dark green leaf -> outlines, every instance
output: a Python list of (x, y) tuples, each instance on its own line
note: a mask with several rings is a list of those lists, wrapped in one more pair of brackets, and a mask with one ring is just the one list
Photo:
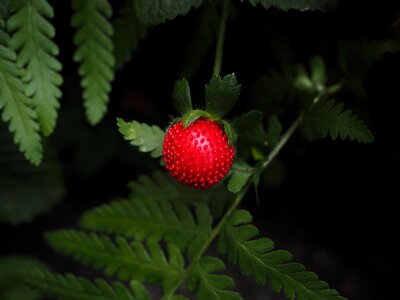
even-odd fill
[(254, 275), (256, 280), (260, 284), (268, 283), (274, 291), (279, 292), (283, 290), (288, 299), (323, 300), (346, 300), (334, 290), (330, 289), (327, 283), (319, 280), (315, 274), (306, 270), (304, 266), (300, 264), (292, 262), (292, 256), (289, 252), (281, 250), (274, 250), (274, 244), (270, 239), (264, 238), (257, 238), (258, 230), (254, 225), (250, 224), (252, 217), (248, 211), (244, 210), (236, 210), (230, 215), (221, 232), (218, 246), (218, 250), (223, 254), (227, 254), (230, 262), (239, 265), (241, 272), (245, 275)]
[(58, 299), (69, 300), (86, 300), (90, 299), (103, 300), (150, 300), (149, 296), (142, 286), (139, 291), (138, 285), (139, 283), (132, 282), (129, 289), (123, 284), (120, 282), (115, 282), (111, 284), (102, 279), (98, 279), (93, 283), (85, 278), (79, 277), (79, 278), (71, 274), (67, 274), (64, 276), (46, 271), (37, 269), (35, 269), (28, 272), (26, 276), (25, 281), (31, 286), (43, 293)]
[(364, 83), (368, 74), (368, 69), (386, 53), (396, 52), (400, 50), (400, 42), (395, 40), (362, 40), (360, 41), (355, 41), (341, 42), (339, 45), (339, 65), (346, 79), (346, 87), (358, 97), (364, 99), (366, 95), (364, 88)]
[[(254, 6), (260, 4), (267, 9), (271, 7), (275, 7), (284, 11), (289, 11), (287, 10), (293, 9), (302, 11), (311, 10), (320, 10), (324, 11), (327, 5), (328, 0), (247, 0)], [(244, 0), (240, 0), (243, 2)]]
[(41, 138), (39, 134), (39, 125), (37, 122), (37, 115), (32, 106), (32, 101), (26, 94), (26, 89), (22, 79), (24, 73), (23, 69), (19, 67), (16, 60), (17, 58), (15, 51), (9, 46), (10, 40), (5, 28), (5, 23), (0, 16), (0, 103), (1, 117), (4, 122), (9, 122), (9, 129), (14, 135), (14, 142), (19, 145), (20, 150), (30, 162), (36, 165), (40, 164), (42, 157), (42, 151)]
[(7, 19), (9, 15), (9, 8), (10, 0), (0, 0), (0, 17), (4, 18), (2, 19)]
[(243, 133), (254, 130), (255, 128), (261, 124), (262, 124), (263, 117), (263, 113), (259, 111), (251, 111), (235, 119), (231, 122), (231, 124), (233, 128), (239, 136)]
[(228, 189), (233, 193), (237, 193), (241, 191), (242, 189), (246, 184), (249, 178), (252, 176), (254, 169), (247, 164), (246, 162), (242, 161), (236, 161), (233, 165), (231, 171), (232, 171), (232, 175), (229, 180), (228, 183)]
[(189, 84), (187, 80), (186, 79), (182, 79), (175, 82), (173, 92), (173, 102), (176, 110), (182, 115), (186, 114), (192, 110), (192, 104), (190, 90)]
[(111, 83), (114, 78), (114, 72), (115, 60), (113, 52), (113, 41), (112, 43), (113, 28), (109, 20), (112, 15), (112, 7), (107, 0), (72, 0), (72, 5), (74, 12), (71, 21), (72, 26), (78, 30), (74, 35), (74, 44), (78, 47), (74, 53), (74, 60), (80, 64), (78, 72), (81, 77), (81, 85), (83, 89), (83, 97), (87, 118), (92, 125), (97, 124), (103, 117), (107, 110), (107, 105), (109, 101), (109, 95), (111, 91)]
[(157, 25), (166, 21), (167, 20), (171, 20), (175, 18), (179, 15), (185, 15), (190, 11), (192, 7), (198, 7), (202, 4), (203, 0), (176, 0), (172, 1), (158, 0), (135, 0), (137, 14), (139, 19), (141, 23), (148, 25)]
[(162, 156), (162, 145), (164, 138), (165, 133), (162, 129), (155, 125), (151, 126), (144, 123), (140, 123), (136, 121), (127, 122), (122, 119), (117, 118), (117, 124), (120, 132), (123, 136), (125, 140), (129, 141), (134, 146), (139, 147), (139, 151), (144, 152), (150, 152), (151, 157), (158, 157)]
[(280, 139), (281, 134), (282, 130), (282, 126), (279, 120), (276, 116), (271, 116), (268, 121), (267, 138), (268, 146), (272, 149), (276, 146)]
[(10, 41), (10, 45), (17, 54), (17, 64), (23, 68), (25, 72), (23, 79), (26, 86), (25, 92), (32, 100), (32, 105), (36, 112), (39, 125), (44, 135), (50, 135), (54, 130), (57, 119), (58, 109), (60, 106), (59, 100), (62, 95), (60, 87), (63, 81), (60, 72), (62, 68), (61, 63), (56, 59), (59, 52), (59, 48), (53, 40), (55, 33), (55, 29), (48, 19), (54, 18), (54, 12), (52, 6), (45, 0), (21, 0), (21, 1), (11, 1), (11, 9), (12, 15), (7, 22), (8, 29), (14, 33)]
[(145, 27), (138, 22), (134, 5), (134, 0), (126, 0), (126, 4), (118, 10), (116, 19), (112, 23), (114, 31), (113, 40), (114, 47), (115, 65), (115, 69), (121, 69), (125, 63), (129, 62), (132, 58), (132, 54), (139, 46), (140, 41), (146, 37), (147, 31)]
[(327, 76), (325, 64), (323, 60), (320, 56), (316, 56), (310, 59), (310, 64), (311, 78), (313, 82), (317, 87), (317, 91), (318, 90), (322, 89), (325, 85), (327, 81)]
[(225, 269), (224, 263), (216, 257), (202, 257), (194, 266), (189, 274), (188, 287), (189, 291), (196, 293), (197, 299), (206, 300), (239, 300), (243, 299), (239, 293), (228, 290), (234, 287), (234, 283), (233, 279), (225, 275), (215, 274), (214, 273)]
[(162, 239), (179, 247), (182, 252), (189, 250), (189, 255), (196, 250), (196, 241), (205, 241), (211, 230), (212, 216), (207, 203), (225, 203), (226, 190), (220, 193), (214, 190), (206, 191), (197, 191), (183, 186), (162, 173), (156, 173), (153, 178), (146, 176), (140, 177), (139, 182), (131, 182), (132, 195), (128, 200), (116, 201), (96, 208), (85, 213), (81, 219), (82, 226), (87, 229), (103, 231), (111, 233), (123, 234), (128, 237), (139, 241), (149, 239), (158, 241)]
[(27, 162), (18, 150), (17, 146), (13, 144), (12, 138), (4, 127), (0, 127), (0, 222), (5, 222), (14, 225), (32, 221), (33, 218), (49, 211), (63, 197), (64, 190), (61, 167), (55, 162), (53, 153), (49, 153), (50, 148), (47, 148), (47, 154), (40, 166), (36, 167)]
[(234, 74), (230, 74), (221, 79), (218, 75), (213, 77), (210, 82), (206, 87), (205, 92), (206, 106), (206, 110), (210, 113), (218, 117), (222, 117), (229, 112), (239, 98), (241, 86), (237, 84), (237, 80)]
[(308, 136), (314, 136), (316, 133), (325, 138), (329, 134), (334, 141), (338, 136), (343, 140), (345, 139), (354, 140), (365, 143), (370, 143), (374, 141), (373, 135), (362, 120), (359, 119), (357, 115), (353, 114), (351, 110), (344, 110), (343, 103), (336, 104), (334, 100), (321, 99), (306, 111), (302, 125), (305, 131)]
[(161, 282), (165, 292), (182, 276), (184, 268), (184, 262), (183, 257), (177, 247), (173, 245), (168, 245), (168, 255), (166, 255), (157, 242), (149, 241), (146, 246), (142, 243), (137, 241), (129, 242), (124, 238), (117, 236), (114, 243), (108, 236), (95, 234), (95, 233), (88, 234), (82, 231), (66, 230), (61, 230), (52, 232), (46, 234), (46, 240), (53, 248), (60, 252), (73, 257), (74, 259), (103, 270), (107, 277), (117, 275), (120, 280), (134, 280), (150, 282), (150, 283)]

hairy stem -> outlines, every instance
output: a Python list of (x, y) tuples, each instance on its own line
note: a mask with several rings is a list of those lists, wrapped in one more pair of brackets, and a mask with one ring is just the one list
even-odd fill
[(222, 13), (219, 27), (217, 44), (216, 45), (216, 50), (214, 64), (213, 75), (215, 76), (220, 74), (222, 64), (223, 52), (224, 43), (226, 27), (227, 17), (228, 19), (229, 0), (223, 0), (222, 7)]
[[(238, 206), (252, 184), (249, 181), (244, 188), (237, 194), (232, 204), (225, 213), (218, 223), (213, 229), (205, 242), (192, 259), (189, 265), (186, 269), (183, 276), (173, 285), (169, 291), (164, 297), (163, 299), (167, 299), (173, 295), (174, 295), (178, 288), (182, 285), (193, 268), (196, 265), (215, 238), (217, 237), (225, 223), (229, 217)], [(298, 127), (302, 121), (304, 112), (301, 112), (284, 134), (282, 136), (279, 142), (269, 154), (262, 166), (262, 169), (265, 169), (270, 163), (279, 153), (291, 137)]]

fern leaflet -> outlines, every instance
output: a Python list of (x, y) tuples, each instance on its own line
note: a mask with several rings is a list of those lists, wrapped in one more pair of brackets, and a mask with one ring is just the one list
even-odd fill
[(325, 137), (329, 134), (334, 141), (338, 136), (343, 140), (347, 139), (354, 140), (365, 143), (370, 143), (374, 141), (373, 135), (362, 120), (361, 120), (349, 110), (343, 110), (343, 103), (336, 104), (334, 100), (321, 99), (308, 109), (305, 114), (303, 123), (303, 127), (310, 135), (315, 134), (319, 134), (323, 137)]
[(117, 14), (117, 18), (112, 23), (114, 31), (113, 41), (114, 47), (114, 54), (116, 62), (115, 65), (116, 69), (120, 69), (126, 63), (130, 61), (132, 57), (132, 53), (138, 48), (140, 40), (146, 37), (146, 28), (138, 22), (134, 6), (134, 0), (127, 0), (125, 5), (119, 10)]
[(81, 261), (86, 264), (90, 264), (97, 268), (104, 269), (106, 276), (112, 276), (116, 273), (121, 280), (129, 280), (133, 279), (141, 281), (146, 281), (151, 283), (162, 282), (165, 291), (179, 279), (182, 275), (184, 264), (183, 258), (178, 248), (173, 245), (168, 245), (169, 258), (168, 260), (158, 244), (159, 243), (149, 241), (146, 249), (141, 242), (134, 241), (130, 243), (125, 239), (118, 236), (114, 243), (109, 237), (95, 234), (87, 234), (83, 232), (69, 230), (62, 230), (46, 233), (46, 239), (53, 248), (63, 253), (71, 256), (76, 260)]
[(10, 132), (14, 133), (14, 142), (19, 145), (19, 149), (23, 152), (26, 158), (31, 162), (36, 165), (40, 164), (42, 157), (42, 150), (41, 139), (39, 133), (39, 126), (36, 120), (36, 113), (31, 106), (31, 99), (26, 96), (25, 91), (25, 87), (21, 79), (24, 71), (16, 65), (16, 54), (9, 46), (10, 39), (4, 28), (5, 24), (0, 17), (0, 109), (3, 109), (2, 116), (2, 120), (6, 122), (10, 122), (9, 127)]
[(225, 275), (215, 274), (214, 273), (225, 269), (224, 263), (216, 257), (211, 257), (202, 257), (193, 267), (189, 276), (188, 290), (191, 292), (196, 293), (198, 299), (219, 300), (239, 300), (243, 298), (239, 293), (229, 290), (234, 287), (234, 283), (233, 279)]
[(62, 78), (59, 72), (62, 68), (61, 64), (56, 58), (59, 52), (58, 46), (51, 40), (55, 35), (55, 31), (54, 26), (45, 18), (53, 18), (54, 12), (50, 4), (45, 0), (23, 0), (19, 1), (11, 1), (11, 8), (13, 14), (7, 23), (9, 30), (15, 31), (10, 42), (11, 47), (17, 52), (17, 62), (19, 66), (25, 68), (25, 75), (23, 79), (26, 83), (26, 94), (33, 99), (32, 103), (37, 113), (37, 118), (42, 132), (46, 135), (50, 135), (53, 131), (56, 123), (57, 115), (57, 110), (60, 105), (58, 101), (61, 96), (61, 92), (59, 88), (62, 82)]
[(129, 289), (120, 282), (115, 282), (110, 284), (101, 279), (98, 279), (93, 283), (85, 278), (80, 277), (78, 278), (71, 274), (67, 274), (64, 276), (58, 274), (54, 274), (45, 270), (36, 269), (28, 272), (25, 280), (29, 285), (50, 296), (53, 296), (63, 300), (151, 300), (143, 285), (135, 281), (131, 281)]
[(113, 73), (115, 62), (113, 51), (113, 45), (112, 41), (113, 29), (108, 19), (112, 16), (112, 8), (107, 0), (73, 0), (72, 5), (75, 12), (71, 20), (72, 26), (78, 29), (74, 37), (74, 43), (78, 47), (74, 55), (74, 60), (80, 63), (79, 74), (82, 76), (81, 85), (84, 90), (83, 95), (87, 118), (92, 125), (97, 124), (103, 117), (107, 109), (107, 104), (109, 100), (109, 94), (111, 90), (111, 81), (115, 78)]
[(125, 140), (129, 141), (134, 146), (139, 147), (139, 151), (144, 152), (150, 152), (151, 157), (158, 157), (162, 156), (162, 145), (165, 133), (162, 129), (155, 125), (151, 126), (144, 123), (140, 123), (136, 121), (126, 122), (123, 119), (117, 118), (117, 123), (119, 130), (119, 132), (123, 135)]
[(289, 299), (293, 299), (297, 297), (304, 300), (345, 300), (334, 290), (330, 289), (327, 283), (319, 280), (315, 274), (306, 270), (304, 266), (300, 264), (291, 262), (292, 256), (289, 252), (281, 250), (274, 250), (274, 245), (272, 241), (266, 238), (254, 239), (258, 234), (258, 229), (249, 223), (252, 221), (252, 217), (248, 211), (244, 210), (236, 210), (228, 219), (221, 232), (218, 247), (219, 251), (223, 254), (228, 254), (229, 261), (234, 264), (238, 264), (242, 273), (246, 275), (254, 275), (257, 282), (264, 285), (267, 280), (273, 290), (277, 292), (283, 290)]
[(177, 245), (182, 252), (188, 249), (190, 256), (197, 248), (199, 243), (202, 243), (210, 233), (212, 220), (208, 206), (204, 203), (198, 203), (195, 207), (193, 212), (187, 204), (177, 198), (171, 202), (161, 197), (134, 197), (130, 200), (123, 200), (104, 205), (85, 213), (81, 219), (81, 223), (84, 228), (105, 231), (111, 233), (121, 233), (128, 237), (134, 237), (138, 240), (142, 240), (147, 239), (157, 241), (164, 239), (169, 243)]

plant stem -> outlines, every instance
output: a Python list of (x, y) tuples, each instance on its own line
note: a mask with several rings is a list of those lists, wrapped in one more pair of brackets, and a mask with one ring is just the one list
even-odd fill
[(189, 265), (186, 269), (183, 276), (181, 277), (179, 281), (174, 284), (174, 285), (164, 297), (163, 299), (167, 299), (175, 294), (176, 290), (181, 286), (188, 276), (193, 268), (196, 264), (201, 258), (210, 245), (220, 232), (227, 219), (237, 207), (246, 193), (250, 186), (248, 183), (245, 188), (240, 191), (235, 198), (232, 204), (218, 223), (213, 229), (205, 242), (192, 259)]
[[(249, 181), (244, 188), (237, 194), (232, 204), (225, 213), (218, 223), (213, 229), (207, 239), (202, 246), (194, 256), (189, 264), (180, 280), (175, 283), (164, 297), (163, 299), (167, 299), (175, 294), (176, 290), (181, 286), (188, 276), (195, 265), (196, 265), (215, 238), (217, 237), (225, 223), (230, 216), (233, 212), (238, 206), (252, 184)], [(278, 143), (270, 153), (263, 164), (261, 169), (265, 169), (270, 163), (279, 153), (291, 137), (298, 127), (302, 121), (304, 112), (301, 112), (291, 125), (283, 135)]]
[(280, 151), (290, 138), (293, 134), (300, 124), (303, 118), (304, 112), (301, 112), (284, 134), (282, 136), (279, 142), (269, 154), (262, 166), (262, 169), (265, 169), (271, 162), (279, 153)]
[(219, 75), (221, 70), (223, 54), (224, 40), (225, 38), (226, 24), (228, 16), (229, 0), (223, 0), (222, 7), (222, 13), (219, 27), (218, 36), (216, 47), (216, 51), (215, 56), (213, 74), (214, 76)]

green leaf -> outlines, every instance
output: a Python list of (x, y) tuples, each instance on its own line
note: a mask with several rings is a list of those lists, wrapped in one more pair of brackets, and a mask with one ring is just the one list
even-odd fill
[(400, 42), (396, 40), (362, 40), (360, 41), (348, 41), (339, 43), (339, 65), (341, 70), (346, 78), (346, 87), (358, 97), (362, 99), (366, 98), (366, 93), (364, 89), (364, 84), (367, 77), (369, 68), (381, 58), (386, 53), (392, 53), (400, 50)]
[[(81, 219), (81, 225), (87, 229), (105, 231), (109, 233), (121, 233), (128, 237), (132, 237), (140, 241), (145, 239), (157, 241), (164, 239), (169, 243), (177, 245), (182, 253), (188, 249), (189, 255), (195, 252), (198, 243), (205, 240), (208, 236), (211, 230), (212, 217), (207, 204), (203, 201), (196, 202), (196, 193), (191, 189), (177, 187), (170, 178), (158, 172), (156, 176), (158, 182), (154, 182), (148, 177), (142, 177), (141, 181), (133, 183), (133, 194), (129, 200), (121, 200), (97, 207), (85, 213)], [(181, 199), (185, 198), (195, 205), (193, 209)], [(210, 194), (205, 194), (200, 197), (207, 197), (216, 201), (215, 197), (210, 197)]]
[(306, 111), (302, 125), (308, 136), (319, 134), (321, 136), (325, 138), (329, 133), (332, 139), (335, 140), (338, 136), (343, 140), (348, 139), (352, 141), (354, 140), (365, 143), (370, 143), (374, 141), (373, 135), (362, 120), (361, 120), (349, 110), (344, 110), (343, 103), (336, 104), (334, 100), (321, 99)]
[(323, 60), (320, 56), (315, 56), (310, 59), (311, 78), (313, 82), (317, 87), (318, 91), (319, 90), (324, 87), (327, 81), (327, 76), (325, 64)]
[(0, 18), (7, 19), (9, 15), (9, 6), (10, 0), (0, 0)]
[(231, 122), (231, 124), (233, 128), (239, 135), (239, 136), (243, 133), (254, 130), (255, 128), (261, 124), (262, 124), (263, 117), (263, 113), (259, 111), (251, 111), (235, 119)]
[(145, 248), (142, 243), (137, 241), (129, 242), (124, 238), (117, 236), (114, 243), (109, 237), (93, 233), (89, 234), (80, 231), (66, 230), (61, 230), (53, 232), (47, 233), (45, 237), (48, 243), (56, 250), (62, 253), (72, 256), (74, 259), (103, 270), (106, 276), (111, 276), (118, 275), (120, 280), (133, 280), (131, 279), (153, 283), (162, 281), (164, 292), (168, 290), (182, 275), (184, 267), (184, 260), (178, 248), (170, 243), (168, 246), (168, 259), (159, 244), (153, 241), (149, 241)]
[(282, 130), (282, 126), (277, 116), (271, 116), (268, 121), (267, 136), (268, 146), (272, 149), (277, 145), (280, 139), (281, 134)]
[(79, 74), (82, 78), (81, 83), (83, 90), (84, 105), (86, 109), (86, 114), (89, 121), (92, 125), (97, 124), (103, 117), (106, 112), (111, 90), (111, 83), (114, 78), (114, 71), (115, 61), (113, 53), (113, 45), (112, 41), (113, 29), (109, 21), (112, 14), (112, 8), (107, 0), (73, 0), (72, 5), (74, 12), (71, 22), (72, 26), (77, 29), (74, 38), (74, 44), (78, 47), (74, 54), (74, 61), (80, 63)]
[(17, 54), (17, 64), (26, 70), (23, 79), (26, 85), (26, 94), (32, 98), (32, 103), (36, 111), (38, 120), (41, 130), (45, 135), (49, 135), (53, 132), (57, 118), (57, 111), (60, 106), (59, 101), (62, 94), (59, 86), (64, 82), (60, 74), (62, 66), (56, 57), (59, 53), (59, 49), (52, 39), (55, 35), (55, 28), (46, 18), (54, 18), (54, 12), (52, 6), (45, 0), (22, 0), (11, 2), (11, 10), (12, 14), (7, 23), (9, 30), (15, 32), (11, 37), (10, 45)]
[(219, 75), (213, 76), (210, 81), (209, 85), (206, 85), (205, 93), (206, 105), (206, 111), (218, 117), (222, 117), (229, 112), (239, 98), (241, 85), (238, 85), (236, 77), (234, 74), (230, 74), (221, 79)]
[(22, 277), (26, 271), (35, 268), (40, 268), (44, 266), (41, 263), (34, 259), (28, 257), (20, 256), (6, 256), (0, 258), (0, 299), (5, 300), (35, 300), (39, 299), (39, 294), (24, 284)]
[(198, 7), (202, 4), (203, 0), (176, 0), (172, 1), (158, 0), (135, 0), (137, 15), (140, 22), (146, 25), (157, 25), (166, 21), (167, 20), (172, 20), (179, 15), (186, 15), (190, 11), (192, 7)]
[(189, 84), (187, 80), (186, 79), (182, 79), (175, 82), (173, 92), (173, 102), (176, 110), (182, 115), (186, 114), (192, 110), (192, 103)]
[(219, 251), (223, 254), (228, 254), (228, 258), (231, 263), (239, 265), (241, 272), (245, 275), (254, 275), (256, 280), (260, 284), (268, 283), (274, 291), (279, 292), (283, 290), (288, 299), (321, 300), (345, 300), (334, 290), (330, 289), (327, 283), (318, 279), (317, 275), (311, 272), (307, 271), (303, 265), (291, 262), (293, 257), (289, 252), (280, 250), (274, 250), (274, 243), (270, 240), (266, 238), (255, 239), (258, 234), (258, 229), (254, 226), (250, 224), (252, 217), (248, 211), (244, 210), (235, 210), (228, 219), (221, 232), (218, 247)]
[(0, 17), (0, 110), (3, 110), (1, 117), (4, 122), (9, 122), (9, 128), (10, 132), (14, 133), (14, 142), (19, 145), (20, 152), (23, 152), (27, 160), (36, 165), (40, 164), (42, 157), (42, 150), (41, 139), (39, 135), (39, 126), (36, 119), (37, 115), (33, 109), (31, 99), (25, 95), (25, 87), (21, 79), (24, 71), (17, 65), (15, 52), (9, 46), (9, 37), (4, 28), (4, 22)]
[[(319, 10), (324, 11), (329, 0), (247, 0), (254, 6), (258, 5), (256, 4), (261, 4), (264, 8), (268, 9), (271, 7), (275, 7), (284, 11), (289, 11), (287, 10), (293, 9), (302, 11), (311, 10)], [(243, 2), (246, 0), (240, 0)]]
[(64, 276), (46, 271), (36, 269), (27, 273), (25, 280), (32, 287), (47, 295), (64, 300), (115, 300), (150, 300), (149, 296), (145, 291), (143, 286), (138, 283), (132, 282), (129, 289), (119, 282), (115, 282), (110, 284), (101, 279), (98, 279), (93, 283), (86, 279), (81, 277), (77, 277), (71, 274), (67, 274)]
[(132, 54), (139, 46), (140, 41), (146, 37), (147, 31), (145, 27), (138, 22), (134, 5), (134, 0), (126, 0), (126, 4), (118, 10), (116, 19), (112, 23), (114, 31), (113, 40), (114, 47), (115, 65), (115, 69), (120, 69), (128, 62), (132, 59)]
[(151, 126), (144, 123), (140, 123), (136, 121), (127, 122), (120, 118), (117, 118), (117, 124), (120, 132), (123, 136), (125, 140), (130, 141), (131, 145), (139, 147), (139, 151), (144, 152), (150, 152), (151, 157), (158, 157), (162, 156), (162, 145), (164, 138), (165, 133), (162, 129), (155, 125)]
[(217, 258), (208, 256), (209, 257), (202, 257), (193, 267), (189, 275), (188, 286), (188, 291), (195, 292), (198, 299), (219, 300), (236, 300), (243, 299), (239, 293), (228, 290), (234, 287), (234, 283), (233, 279), (225, 275), (215, 274), (213, 273), (225, 270), (225, 266), (223, 262)]
[(246, 184), (249, 178), (252, 176), (254, 169), (245, 162), (243, 161), (235, 161), (232, 167), (232, 175), (229, 180), (228, 183), (228, 189), (233, 193), (237, 193), (242, 190), (242, 189)]
[(217, 39), (217, 35), (219, 24), (219, 20), (220, 16), (218, 12), (219, 1), (213, 1), (210, 3), (206, 2), (200, 15), (196, 22), (193, 32), (187, 37), (188, 41), (185, 53), (184, 64), (181, 71), (181, 77), (190, 79), (195, 75), (198, 70), (204, 66), (204, 62), (208, 54), (215, 44)]
[(182, 117), (182, 124), (184, 128), (186, 128), (198, 119), (202, 117), (210, 119), (215, 119), (209, 112), (201, 110), (191, 110)]
[(48, 153), (41, 165), (37, 167), (27, 162), (12, 141), (11, 136), (4, 127), (0, 127), (0, 222), (4, 222), (13, 225), (29, 222), (35, 217), (49, 211), (56, 203), (60, 201), (64, 193), (64, 187), (62, 177), (62, 171), (60, 167), (56, 162), (52, 153)]

